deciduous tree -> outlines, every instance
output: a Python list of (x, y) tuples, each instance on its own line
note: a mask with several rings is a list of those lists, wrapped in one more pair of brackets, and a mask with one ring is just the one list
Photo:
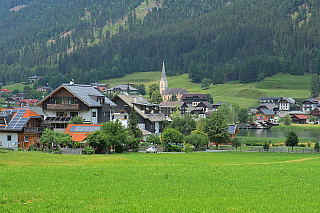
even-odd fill
[(286, 146), (291, 146), (292, 148), (292, 152), (293, 150), (293, 146), (297, 146), (299, 141), (299, 139), (296, 133), (292, 131), (290, 132), (289, 132), (286, 138)]

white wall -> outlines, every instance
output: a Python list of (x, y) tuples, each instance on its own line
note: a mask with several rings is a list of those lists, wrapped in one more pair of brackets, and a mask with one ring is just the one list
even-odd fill
[[(90, 109), (91, 113), (90, 114), (91, 119), (90, 120), (92, 124), (98, 124), (98, 110), (96, 109)], [(93, 112), (95, 112), (96, 116), (94, 117), (92, 117)]]
[[(0, 140), (2, 144), (1, 148), (12, 148), (17, 149), (18, 147), (18, 134), (16, 133), (0, 133)], [(7, 135), (11, 135), (11, 141), (7, 141)]]
[(160, 132), (159, 127), (159, 125), (160, 127), (159, 122), (155, 122), (155, 134), (159, 134)]

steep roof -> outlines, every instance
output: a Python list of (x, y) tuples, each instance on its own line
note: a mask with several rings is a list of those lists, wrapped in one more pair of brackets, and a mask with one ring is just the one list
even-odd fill
[(12, 91), (8, 89), (7, 89), (3, 88), (5, 89), (0, 89), (0, 92), (3, 93), (12, 93)]
[(229, 134), (232, 134), (239, 133), (238, 125), (234, 124), (229, 124), (229, 126), (228, 130)]
[(22, 130), (26, 124), (30, 119), (31, 118), (40, 118), (42, 119), (43, 118), (36, 113), (31, 110), (27, 109), (28, 110), (20, 109), (5, 109), (0, 113), (0, 117), (4, 118), (6, 123), (6, 125), (4, 125), (0, 126), (0, 131), (14, 131), (18, 132)]
[(301, 120), (307, 119), (309, 118), (305, 115), (297, 114), (299, 115), (293, 115), (296, 117)]
[(175, 107), (175, 105), (179, 105), (177, 106), (180, 107), (184, 104), (184, 102), (180, 102), (176, 101), (178, 102), (162, 102), (158, 105), (161, 107)]
[(198, 105), (198, 107), (201, 103), (204, 104), (207, 108), (211, 109), (212, 107), (212, 105), (207, 101), (201, 101)]
[[(145, 119), (147, 119), (153, 122), (160, 121), (166, 121), (166, 118), (164, 114), (160, 113), (154, 113), (146, 114), (142, 112), (143, 111), (138, 108), (139, 107), (135, 107), (135, 111), (142, 117)], [(136, 97), (138, 101), (139, 100), (139, 96), (130, 96), (117, 94), (117, 95), (112, 98), (112, 100), (114, 100), (118, 98), (120, 99), (127, 104), (131, 108), (133, 108), (134, 104), (134, 101)], [(143, 98), (142, 103), (145, 103), (152, 104), (148, 102), (147, 103), (146, 99)], [(154, 105), (153, 103), (152, 105)]]
[(35, 105), (40, 101), (37, 99), (20, 99), (18, 103), (17, 104), (19, 105), (23, 102), (27, 103), (29, 105)]
[(162, 74), (161, 79), (161, 81), (167, 81), (165, 71), (165, 65), (163, 60)]
[(180, 93), (181, 95), (185, 94), (189, 94), (188, 93), (185, 89), (181, 88), (165, 88), (165, 90), (163, 90), (162, 95), (172, 95), (170, 94), (174, 95), (178, 95)]
[(109, 99), (102, 94), (97, 90), (91, 86), (90, 85), (70, 84), (62, 84), (61, 86), (56, 89), (37, 104), (37, 106), (39, 106), (43, 104), (43, 102), (49, 98), (55, 93), (61, 89), (65, 89), (71, 93), (75, 96), (85, 104), (90, 107), (101, 107), (102, 105), (94, 99), (91, 97), (103, 97), (105, 98), (105, 102), (110, 104), (111, 103), (110, 99)]
[(262, 112), (266, 115), (274, 115), (276, 114), (272, 111), (268, 109), (261, 109)]

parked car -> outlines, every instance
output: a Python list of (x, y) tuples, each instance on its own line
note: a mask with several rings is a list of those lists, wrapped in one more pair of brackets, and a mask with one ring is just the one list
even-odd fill
[(157, 148), (153, 145), (149, 145), (146, 150), (146, 153), (157, 153)]

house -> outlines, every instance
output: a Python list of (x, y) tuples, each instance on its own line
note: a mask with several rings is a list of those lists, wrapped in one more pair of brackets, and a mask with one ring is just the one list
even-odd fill
[(302, 111), (304, 112), (308, 112), (312, 111), (318, 107), (319, 103), (319, 101), (315, 99), (308, 99), (304, 101), (303, 102)]
[(274, 119), (275, 113), (268, 109), (259, 109), (256, 114), (256, 120), (272, 121), (273, 123)]
[(136, 94), (138, 91), (139, 90), (129, 85), (117, 85), (109, 89), (107, 89), (108, 92), (112, 92), (115, 93), (119, 92), (121, 94), (126, 94), (129, 86), (130, 94)]
[(1, 94), (7, 94), (8, 95), (12, 94), (12, 91), (8, 89), (0, 89), (0, 96), (1, 98)]
[(320, 118), (320, 108), (315, 108), (311, 113), (311, 114), (309, 115), (314, 116), (318, 118)]
[(12, 96), (10, 97), (9, 97), (5, 99), (6, 103), (15, 104), (17, 104), (20, 100), (21, 98), (16, 96)]
[(309, 118), (305, 115), (297, 114), (291, 116), (292, 123), (306, 124), (306, 120)]
[(282, 98), (283, 97), (261, 97), (259, 99), (261, 104), (262, 103), (273, 103), (277, 105), (278, 105), (280, 101)]
[(37, 86), (36, 91), (44, 92), (44, 93), (49, 91), (52, 89), (49, 87), (38, 87)]
[(86, 123), (91, 124), (99, 124), (111, 120), (111, 110), (117, 106), (106, 97), (90, 85), (85, 85), (75, 84), (71, 81), (70, 84), (63, 84), (53, 91), (37, 104), (37, 106), (41, 106), (45, 114), (45, 120), (49, 122), (55, 128), (61, 129), (65, 129), (71, 118), (77, 116), (82, 118)]
[(39, 138), (44, 130), (50, 126), (44, 122), (43, 118), (33, 111), (28, 109), (4, 109), (0, 114), (0, 147), (5, 148), (15, 148), (13, 149), (22, 148), (27, 148), (31, 145), (33, 145), (34, 140)]
[(268, 109), (274, 112), (280, 111), (279, 110), (279, 109), (278, 105), (271, 103), (262, 103), (255, 109), (259, 110), (260, 109)]
[(89, 134), (94, 132), (100, 130), (100, 129), (102, 125), (96, 124), (97, 125), (89, 124), (69, 124), (64, 132), (65, 134), (67, 133), (71, 136), (73, 141), (76, 142), (81, 142), (85, 141), (88, 135)]
[(180, 100), (183, 95), (188, 93), (185, 89), (181, 88), (168, 88), (168, 84), (165, 72), (165, 66), (163, 61), (162, 74), (160, 81), (160, 91), (162, 98), (163, 101), (175, 101), (172, 99)]
[(198, 105), (200, 102), (205, 101), (206, 101), (207, 94), (184, 94), (183, 96), (182, 94), (181, 101), (185, 103), (189, 106), (194, 106), (194, 107)]
[(185, 114), (187, 106), (184, 102), (180, 102), (176, 101), (178, 102), (161, 102), (159, 105), (161, 113), (167, 116), (171, 115), (174, 112), (172, 111), (176, 111), (176, 107), (178, 107), (179, 110), (182, 115)]
[(290, 105), (296, 104), (296, 101), (293, 99), (289, 97), (286, 97), (282, 98), (279, 102), (279, 109), (282, 111), (286, 111), (290, 110)]
[[(138, 116), (138, 125), (141, 129), (146, 130), (147, 130), (152, 133), (159, 134), (162, 132), (164, 127), (163, 124), (164, 121), (167, 121), (166, 116), (160, 112), (160, 108), (159, 105), (150, 103), (145, 99), (141, 96), (127, 95), (122, 95), (118, 94), (112, 98), (112, 100), (117, 106), (115, 110), (116, 112), (121, 111), (129, 115), (131, 113), (133, 106)], [(112, 113), (112, 116), (114, 116), (114, 113)], [(129, 119), (129, 116), (127, 116), (127, 119)]]
[(229, 132), (231, 139), (235, 138), (236, 136), (236, 134), (240, 133), (238, 126), (239, 125), (233, 124), (229, 124), (228, 132)]
[(95, 83), (91, 83), (91, 86), (98, 90), (98, 91), (103, 92), (107, 92), (108, 84), (101, 84)]
[(20, 107), (27, 107), (34, 106), (40, 101), (37, 99), (20, 99), (18, 103), (16, 104)]
[(229, 104), (224, 102), (219, 102), (217, 103), (212, 105), (212, 109), (213, 111), (217, 111), (219, 107), (223, 105), (224, 103), (228, 106), (226, 107), (229, 107)]
[(207, 101), (202, 101), (197, 105), (195, 106), (198, 107), (202, 107), (203, 109), (203, 111), (208, 112), (212, 111), (213, 109), (211, 104)]
[(39, 80), (40, 78), (40, 76), (35, 76), (37, 75), (29, 77), (29, 82), (33, 83), (34, 82)]

